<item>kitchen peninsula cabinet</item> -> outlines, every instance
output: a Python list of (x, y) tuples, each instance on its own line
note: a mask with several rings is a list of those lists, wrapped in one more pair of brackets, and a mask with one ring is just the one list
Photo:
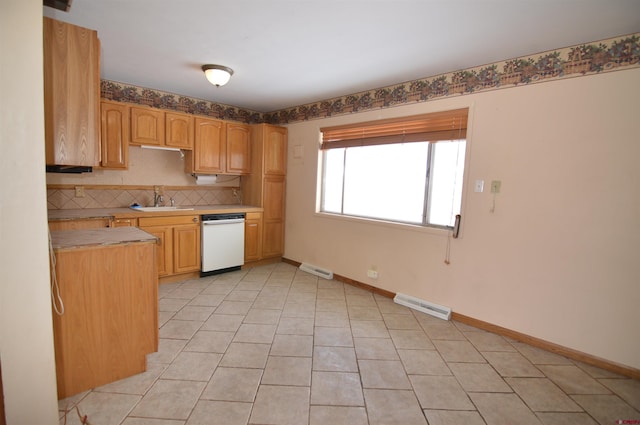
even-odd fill
[(263, 259), (281, 257), (284, 252), (284, 239), (286, 179), (287, 145), (287, 128), (266, 124), (252, 125), (251, 140), (251, 175), (243, 176), (242, 181), (243, 200), (245, 204), (257, 206), (264, 209), (262, 225), (261, 247), (262, 251), (259, 259)]
[(100, 88), (100, 45), (96, 31), (69, 24), (45, 17), (43, 24), (43, 46), (45, 133), (45, 152), (47, 165), (97, 166), (99, 162)]
[(138, 219), (139, 228), (157, 237), (158, 243), (156, 257), (159, 277), (163, 277), (200, 270), (200, 220), (199, 215), (187, 215), (181, 216), (143, 217)]
[(101, 157), (100, 168), (111, 169), (128, 169), (129, 144), (130, 135), (129, 124), (129, 105), (110, 101), (101, 101), (101, 120), (100, 135)]
[(110, 227), (110, 220), (107, 218), (94, 218), (90, 219), (61, 220), (49, 221), (48, 223), (50, 231), (73, 230), (88, 229), (105, 228)]
[(156, 247), (155, 238), (136, 228), (120, 229), (98, 229), (52, 232), (52, 244), (56, 259), (54, 272), (64, 308), (62, 314), (53, 311), (53, 325), (58, 397), (62, 399), (87, 390), (146, 371), (146, 355), (158, 350), (158, 313), (157, 276), (154, 251)]

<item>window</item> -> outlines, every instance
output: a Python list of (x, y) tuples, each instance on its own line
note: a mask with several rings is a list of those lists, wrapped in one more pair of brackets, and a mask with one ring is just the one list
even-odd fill
[(453, 227), (456, 215), (460, 213), (466, 142), (467, 108), (428, 115), (321, 129), (322, 137), (323, 166), (320, 211), (330, 213), (436, 227)]

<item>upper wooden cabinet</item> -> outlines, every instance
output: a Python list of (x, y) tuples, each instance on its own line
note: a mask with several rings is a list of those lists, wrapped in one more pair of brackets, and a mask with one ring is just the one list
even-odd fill
[(100, 134), (101, 160), (100, 164), (102, 168), (115, 169), (128, 169), (129, 140), (130, 136), (129, 125), (129, 106), (122, 103), (107, 101), (101, 101), (101, 121)]
[(187, 152), (185, 158), (185, 172), (190, 173), (215, 174), (247, 174), (251, 172), (250, 153), (250, 144), (251, 126), (243, 124), (212, 119), (195, 117), (195, 136), (193, 152)]
[(131, 106), (130, 120), (131, 126), (131, 144), (164, 147), (169, 147), (187, 150), (192, 150), (194, 145), (194, 117), (187, 114), (175, 112), (168, 112), (159, 109), (141, 106)]
[(164, 146), (165, 142), (165, 128), (164, 123), (165, 115), (164, 111), (150, 108), (131, 106), (130, 111), (131, 137), (130, 144), (143, 145)]
[(190, 173), (217, 174), (225, 172), (226, 158), (226, 144), (225, 139), (226, 135), (224, 121), (205, 118), (195, 118), (195, 136), (193, 152), (187, 152), (185, 156), (185, 172)]
[(99, 162), (100, 84), (100, 45), (96, 31), (61, 22), (45, 17), (43, 22), (45, 135), (46, 165), (66, 165), (97, 166)]
[(180, 113), (175, 113), (165, 112), (165, 145), (169, 147), (174, 147), (186, 150), (192, 150), (194, 145), (194, 116)]
[(269, 125), (265, 125), (262, 129), (264, 148), (264, 158), (263, 163), (265, 175), (286, 175), (287, 145), (287, 128), (279, 127)]
[(251, 156), (250, 147), (250, 141), (251, 129), (250, 125), (229, 122), (226, 124), (227, 128), (226, 133), (227, 146), (226, 165), (226, 172), (230, 174), (249, 174), (251, 171), (250, 160)]

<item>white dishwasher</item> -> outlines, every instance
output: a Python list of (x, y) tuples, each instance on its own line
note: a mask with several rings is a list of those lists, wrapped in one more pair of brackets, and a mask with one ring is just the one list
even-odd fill
[(244, 231), (245, 213), (227, 213), (225, 214), (207, 214), (201, 216), (201, 225), (202, 229), (201, 236), (201, 276), (207, 276), (235, 270), (239, 270), (244, 263)]

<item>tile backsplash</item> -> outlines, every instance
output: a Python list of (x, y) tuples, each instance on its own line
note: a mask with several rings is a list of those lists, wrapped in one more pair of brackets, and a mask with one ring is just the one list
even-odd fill
[[(153, 188), (116, 188), (112, 186), (108, 188), (95, 188), (85, 187), (81, 190), (85, 193), (83, 197), (77, 197), (75, 188), (47, 188), (47, 208), (51, 210), (62, 209), (107, 208), (114, 208), (127, 207), (135, 203), (144, 206), (153, 206), (154, 194)], [(164, 205), (169, 206), (172, 197), (176, 206), (196, 206), (240, 204), (240, 189), (228, 187), (221, 188), (164, 188)], [(238, 195), (234, 195), (234, 189)]]

